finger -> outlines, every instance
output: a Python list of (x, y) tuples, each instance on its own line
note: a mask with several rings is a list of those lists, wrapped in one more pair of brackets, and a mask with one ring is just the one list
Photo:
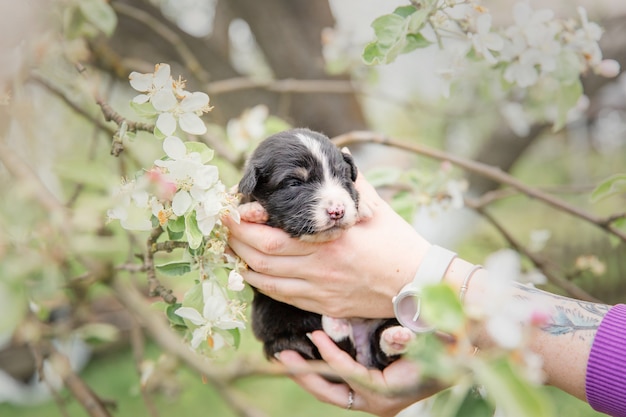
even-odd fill
[(327, 362), (330, 367), (341, 376), (347, 380), (355, 378), (360, 378), (367, 377), (369, 372), (367, 368), (357, 362), (346, 352), (338, 347), (325, 332), (319, 330), (311, 333), (311, 340), (316, 346), (323, 360)]
[[(295, 273), (305, 272), (310, 262), (305, 255), (270, 255), (252, 246), (247, 242), (233, 236), (231, 236), (228, 243), (230, 248), (242, 259), (248, 264), (251, 269), (261, 274), (265, 274), (280, 277), (291, 277)], [(289, 249), (283, 250), (289, 252)]]
[(313, 251), (314, 247), (311, 243), (307, 243), (292, 238), (282, 230), (262, 224), (252, 223), (244, 221), (238, 223), (230, 218), (226, 217), (221, 220), (229, 230), (231, 238), (234, 238), (264, 254), (275, 255), (304, 255), (309, 254)]
[(309, 311), (315, 305), (305, 296), (312, 293), (311, 285), (307, 281), (296, 278), (277, 277), (263, 274), (250, 270), (242, 272), (242, 275), (245, 281), (262, 293), (276, 300), (290, 304), (296, 304), (302, 309)]
[[(319, 400), (340, 407), (344, 408), (348, 405), (348, 401), (350, 388), (345, 384), (332, 383), (318, 374), (311, 372), (303, 372), (299, 371), (290, 377), (303, 388), (313, 395)], [(289, 368), (301, 370), (306, 368), (308, 362), (296, 352), (292, 351), (282, 351), (278, 357), (279, 361)]]

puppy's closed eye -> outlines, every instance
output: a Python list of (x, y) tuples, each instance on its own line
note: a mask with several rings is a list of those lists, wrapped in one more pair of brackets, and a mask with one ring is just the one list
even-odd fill
[(282, 181), (281, 186), (286, 187), (298, 187), (304, 185), (305, 181), (301, 178), (297, 177), (288, 177)]

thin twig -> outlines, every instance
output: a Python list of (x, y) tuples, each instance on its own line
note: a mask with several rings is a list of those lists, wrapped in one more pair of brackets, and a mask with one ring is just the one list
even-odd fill
[(50, 345), (52, 352), (51, 356), (49, 360), (53, 368), (61, 378), (65, 386), (72, 394), (88, 414), (90, 417), (112, 417), (105, 405), (105, 402), (98, 397), (91, 389), (72, 369), (69, 359), (63, 354)]
[(164, 40), (171, 44), (178, 53), (184, 64), (201, 83), (208, 84), (210, 78), (208, 72), (204, 70), (202, 66), (188, 46), (178, 33), (165, 25), (163, 20), (156, 18), (144, 10), (132, 6), (126, 3), (117, 2), (113, 2), (111, 6), (118, 13), (140, 22), (160, 36)]
[(160, 296), (167, 304), (174, 304), (177, 300), (173, 294), (171, 289), (168, 289), (162, 285), (156, 276), (156, 271), (154, 263), (154, 254), (157, 250), (157, 241), (163, 232), (162, 227), (157, 227), (152, 230), (146, 244), (147, 248), (143, 258), (145, 271), (147, 276), (150, 296)]
[(76, 103), (67, 96), (61, 89), (45, 78), (35, 72), (30, 74), (30, 79), (31, 79), (47, 89), (51, 93), (59, 98), (66, 103), (67, 106), (75, 112), (90, 122), (98, 128), (112, 136), (115, 134), (115, 129), (111, 126), (105, 123), (95, 116), (86, 111), (85, 107)]
[(100, 98), (96, 98), (96, 103), (99, 105), (106, 120), (115, 122), (119, 126), (125, 123), (127, 126), (129, 131), (142, 131), (153, 132), (155, 128), (153, 124), (141, 122), (133, 121), (129, 120), (125, 118), (117, 112), (106, 102)]
[(550, 267), (546, 261), (536, 254), (528, 250), (516, 239), (483, 207), (473, 204), (471, 199), (465, 198), (465, 204), (476, 211), (484, 217), (487, 221), (493, 225), (509, 244), (509, 245), (529, 259), (546, 277), (551, 283), (566, 291), (571, 296), (578, 299), (597, 303), (602, 302), (585, 291), (572, 282), (557, 275), (551, 272)]
[(114, 280), (113, 288), (117, 297), (127, 309), (137, 317), (143, 326), (150, 334), (155, 342), (164, 349), (180, 359), (193, 369), (200, 373), (216, 390), (220, 396), (240, 417), (258, 417), (262, 415), (259, 411), (246, 407), (246, 400), (225, 382), (223, 375), (216, 366), (205, 357), (198, 355), (185, 344), (180, 339), (159, 315), (155, 315), (153, 310), (136, 288), (119, 280)]
[(45, 383), (55, 402), (62, 415), (65, 417), (70, 417), (66, 404), (65, 400), (59, 394), (57, 390), (50, 382), (45, 376), (44, 367), (44, 356), (42, 352), (42, 348), (41, 343), (37, 344), (29, 344), (30, 350), (35, 360), (36, 367), (38, 374), (39, 380)]
[(592, 224), (617, 237), (622, 241), (626, 243), (626, 234), (604, 218), (599, 217), (548, 194), (536, 188), (529, 186), (504, 172), (498, 168), (467, 159), (416, 143), (410, 143), (394, 139), (378, 133), (365, 131), (355, 131), (333, 138), (334, 143), (340, 147), (355, 143), (371, 143), (380, 144), (408, 151), (442, 161), (447, 161), (470, 172), (472, 172), (516, 189), (531, 198), (536, 199), (559, 210)]
[[(145, 347), (144, 335), (138, 322), (133, 319), (132, 322), (132, 326), (130, 330), (130, 340), (137, 373), (140, 379), (142, 375), (142, 363), (144, 359)], [(143, 401), (152, 417), (158, 417), (159, 413), (149, 393), (143, 383), (139, 385)]]

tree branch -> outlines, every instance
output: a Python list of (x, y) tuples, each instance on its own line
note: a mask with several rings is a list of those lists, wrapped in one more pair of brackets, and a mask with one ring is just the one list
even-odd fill
[(602, 302), (573, 283), (552, 272), (550, 266), (547, 261), (536, 254), (528, 250), (503, 227), (484, 207), (477, 204), (471, 199), (466, 198), (465, 202), (467, 206), (473, 209), (483, 216), (487, 221), (493, 225), (509, 244), (513, 248), (528, 258), (546, 277), (551, 283), (566, 291), (568, 295), (581, 300), (597, 303)]
[(618, 237), (621, 241), (626, 242), (626, 233), (618, 229), (605, 219), (578, 208), (540, 190), (529, 186), (499, 169), (485, 164), (460, 157), (432, 148), (419, 144), (400, 141), (377, 133), (365, 131), (355, 131), (333, 138), (334, 143), (340, 147), (355, 143), (374, 143), (389, 146), (443, 161), (447, 161), (465, 170), (485, 177), (516, 189), (531, 198), (536, 199), (554, 208), (590, 223), (612, 235)]

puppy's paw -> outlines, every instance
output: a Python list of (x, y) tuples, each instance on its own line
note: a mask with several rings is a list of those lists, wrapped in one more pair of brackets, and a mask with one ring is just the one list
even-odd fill
[(242, 220), (253, 223), (266, 223), (268, 220), (268, 214), (266, 210), (257, 202), (252, 202), (248, 203), (245, 203), (238, 206), (238, 210), (240, 214)]
[(405, 327), (399, 326), (394, 326), (386, 329), (381, 333), (380, 347), (385, 354), (389, 356), (400, 355), (407, 352), (409, 344), (416, 338), (415, 333)]
[(335, 318), (323, 315), (322, 318), (322, 327), (325, 333), (327, 333), (330, 338), (336, 342), (338, 342), (349, 338), (352, 339), (352, 328), (351, 324), (348, 319), (343, 319)]

